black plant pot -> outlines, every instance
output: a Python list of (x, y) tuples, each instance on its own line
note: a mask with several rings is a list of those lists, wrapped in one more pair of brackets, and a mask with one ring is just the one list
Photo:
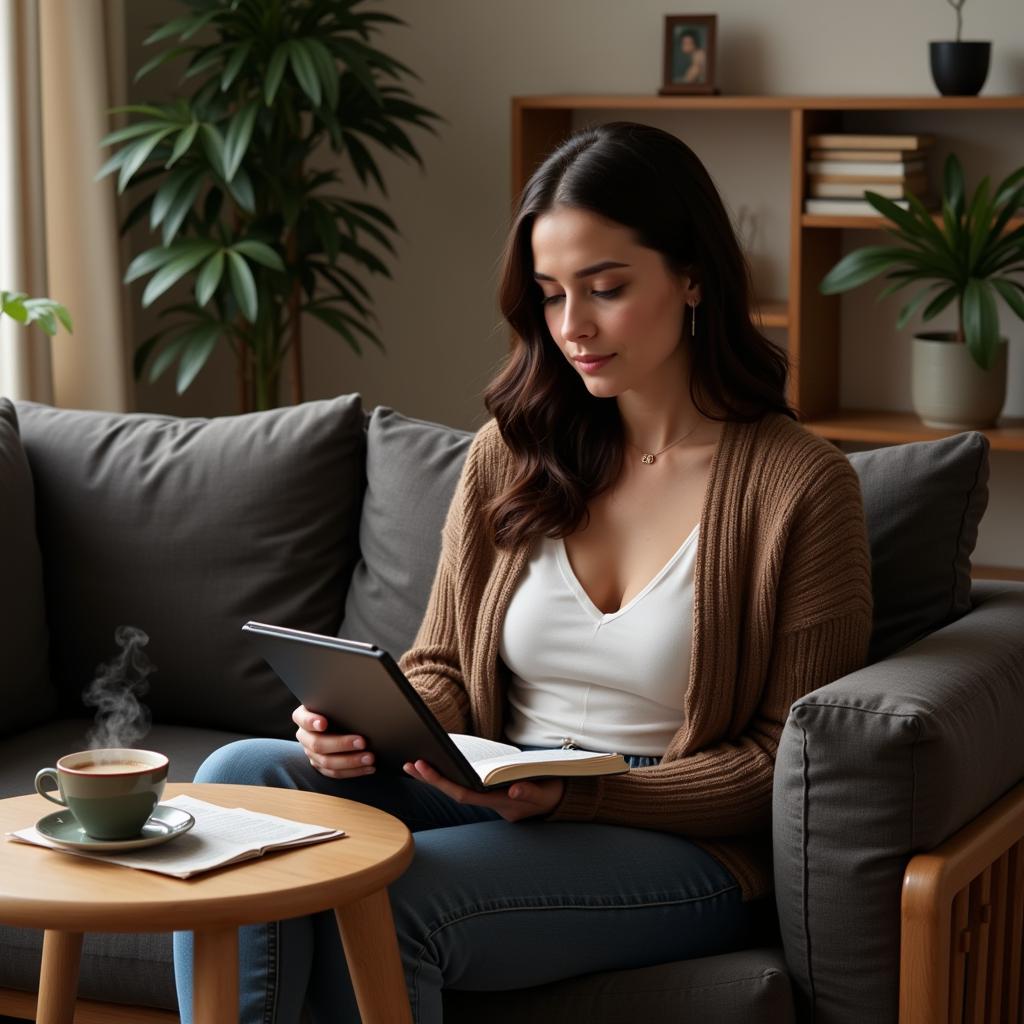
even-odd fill
[(991, 49), (991, 42), (930, 42), (930, 61), (933, 80), (942, 95), (975, 95), (979, 93), (985, 82), (989, 68)]

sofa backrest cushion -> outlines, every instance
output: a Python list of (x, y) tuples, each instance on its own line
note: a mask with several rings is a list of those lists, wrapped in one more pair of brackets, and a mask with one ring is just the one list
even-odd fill
[(971, 603), (970, 559), (988, 498), (988, 439), (980, 432), (967, 432), (943, 439), (892, 446), (853, 454), (849, 458), (860, 479), (871, 552), (874, 607), (874, 626), (869, 657), (874, 662), (968, 612)]
[(146, 653), (154, 666), (145, 700), (157, 721), (277, 736), (294, 735), (289, 715), (295, 701), (239, 630), (249, 618), (332, 635), (338, 629), (345, 588), (356, 560), (365, 445), (361, 402), (358, 395), (243, 416), (197, 419), (62, 410), (30, 403), (18, 404), (23, 440), (35, 481), (51, 640), (51, 664), (63, 701), (75, 705), (99, 666), (116, 656), (115, 628), (137, 626), (151, 637)]
[(56, 709), (56, 694), (49, 677), (42, 565), (36, 533), (33, 481), (19, 435), (18, 421), (13, 403), (0, 397), (0, 570), (0, 736), (14, 733), (45, 721)]
[(425, 611), (440, 552), (441, 531), (473, 434), (403, 416), (386, 407), (377, 407), (370, 418), (367, 431), (366, 490), (359, 531), (361, 557), (352, 578), (339, 635), (351, 639), (375, 643), (397, 658), (411, 646)]

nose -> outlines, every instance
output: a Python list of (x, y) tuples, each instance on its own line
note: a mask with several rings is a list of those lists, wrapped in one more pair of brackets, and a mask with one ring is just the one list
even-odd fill
[(567, 297), (564, 303), (561, 329), (561, 334), (564, 341), (573, 341), (591, 338), (596, 331), (596, 327), (584, 304)]

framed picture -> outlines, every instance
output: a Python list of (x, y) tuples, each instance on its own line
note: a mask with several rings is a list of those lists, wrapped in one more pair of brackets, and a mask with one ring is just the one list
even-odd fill
[(661, 95), (716, 93), (715, 78), (716, 15), (672, 15), (665, 17), (664, 44), (664, 67), (662, 88), (658, 91)]

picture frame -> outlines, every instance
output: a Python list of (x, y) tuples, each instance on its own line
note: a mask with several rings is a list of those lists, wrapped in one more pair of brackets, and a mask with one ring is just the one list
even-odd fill
[(659, 95), (704, 94), (716, 94), (718, 90), (715, 84), (715, 57), (717, 26), (717, 15), (665, 15), (663, 81)]

